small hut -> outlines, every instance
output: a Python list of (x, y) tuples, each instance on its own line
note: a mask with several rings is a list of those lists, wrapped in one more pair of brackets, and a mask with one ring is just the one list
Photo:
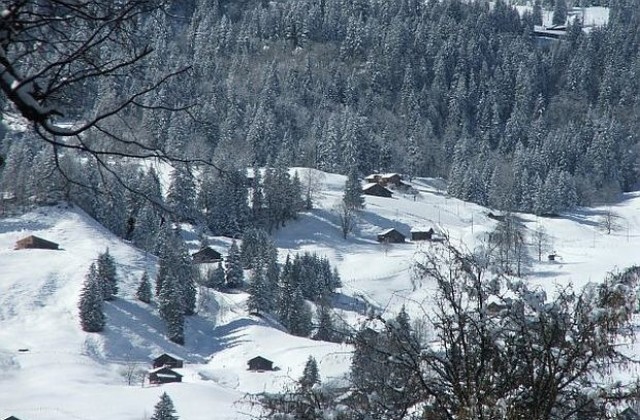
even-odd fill
[(248, 370), (255, 371), (269, 371), (273, 370), (273, 362), (261, 356), (257, 356), (247, 362), (249, 366)]
[(388, 198), (392, 197), (392, 192), (386, 188), (377, 183), (371, 183), (363, 186), (363, 194), (368, 195)]
[(381, 243), (405, 243), (405, 236), (394, 228), (392, 228), (384, 231), (377, 235), (377, 241)]
[(149, 382), (153, 384), (159, 384), (177, 382), (182, 382), (182, 375), (176, 372), (170, 368), (166, 366), (153, 369), (148, 372)]
[(426, 240), (428, 241), (432, 240), (433, 235), (434, 233), (434, 229), (432, 228), (427, 229), (425, 228), (412, 228), (410, 234), (411, 232), (411, 240), (414, 241)]
[(58, 244), (41, 238), (33, 235), (31, 235), (17, 241), (15, 245), (15, 250), (28, 249), (45, 249), (58, 250), (59, 246)]
[(223, 260), (222, 255), (217, 251), (208, 246), (192, 254), (193, 263), (196, 264), (211, 263), (215, 263), (219, 262)]
[(166, 367), (173, 368), (183, 368), (183, 360), (182, 360), (175, 356), (167, 353), (164, 353), (159, 356), (153, 359), (152, 364), (154, 368)]

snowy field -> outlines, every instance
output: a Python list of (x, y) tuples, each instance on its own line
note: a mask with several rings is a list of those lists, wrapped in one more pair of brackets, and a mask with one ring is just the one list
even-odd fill
[[(24, 420), (84, 419), (89, 420), (140, 420), (149, 418), (161, 392), (169, 393), (182, 420), (248, 419), (252, 409), (245, 399), (248, 394), (281, 389), (300, 376), (308, 356), (316, 357), (323, 382), (342, 380), (350, 364), (350, 346), (320, 342), (288, 335), (274, 322), (247, 315), (245, 294), (207, 293), (196, 316), (187, 318), (185, 347), (176, 345), (164, 339), (164, 328), (156, 309), (132, 298), (144, 269), (154, 276), (156, 259), (115, 237), (76, 208), (46, 207), (20, 217), (0, 219), (0, 419), (13, 415)], [(335, 301), (339, 316), (356, 325), (368, 304), (391, 316), (405, 303), (413, 318), (430, 305), (431, 288), (428, 282), (412, 281), (410, 268), (416, 253), (429, 251), (425, 244), (415, 243), (398, 244), (386, 249), (375, 241), (377, 232), (394, 227), (407, 236), (413, 226), (427, 226), (448, 234), (454, 244), (472, 250), (497, 223), (487, 215), (492, 210), (447, 197), (437, 180), (415, 179), (410, 184), (420, 192), (416, 197), (397, 193), (391, 198), (368, 197), (354, 235), (343, 241), (333, 209), (341, 197), (345, 177), (313, 171), (312, 176), (322, 182), (315, 209), (274, 234), (283, 261), (288, 253), (311, 251), (327, 256), (339, 270), (344, 284)], [(629, 193), (612, 206), (581, 209), (553, 219), (524, 214), (518, 215), (529, 233), (543, 225), (550, 237), (550, 250), (559, 254), (556, 262), (532, 260), (525, 280), (552, 293), (557, 284), (581, 285), (602, 279), (608, 272), (638, 263), (636, 250), (640, 245), (640, 193)], [(120, 287), (118, 299), (105, 305), (107, 328), (102, 334), (83, 333), (79, 326), (77, 306), (79, 293), (90, 263), (107, 247), (117, 262)], [(127, 373), (149, 369), (151, 355), (169, 352), (185, 359), (183, 383), (156, 386), (141, 382), (137, 377), (128, 384)], [(59, 243), (62, 250), (13, 250), (16, 240), (31, 234)], [(260, 355), (273, 361), (278, 370), (259, 373), (247, 371), (247, 360)], [(224, 253), (230, 240), (213, 237), (210, 244)], [(608, 213), (614, 215), (615, 227), (609, 235), (602, 223)]]

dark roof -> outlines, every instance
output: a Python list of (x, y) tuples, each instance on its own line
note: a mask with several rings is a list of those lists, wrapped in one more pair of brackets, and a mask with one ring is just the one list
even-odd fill
[(196, 263), (217, 262), (222, 260), (222, 255), (217, 251), (208, 246), (192, 254), (193, 262)]
[(153, 358), (153, 360), (166, 359), (170, 359), (175, 361), (179, 361), (181, 360), (178, 356), (168, 353), (163, 353), (159, 355), (158, 355)]
[(257, 356), (249, 360), (248, 362), (266, 362), (273, 363), (273, 362), (261, 356)]
[(363, 187), (363, 193), (368, 195), (372, 195), (384, 197), (391, 197), (393, 193), (391, 191), (377, 183), (370, 183), (372, 184), (368, 184)]

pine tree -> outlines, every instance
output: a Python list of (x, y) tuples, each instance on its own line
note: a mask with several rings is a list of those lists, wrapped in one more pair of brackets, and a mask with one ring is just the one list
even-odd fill
[(241, 288), (244, 282), (244, 274), (240, 258), (240, 252), (235, 240), (233, 240), (228, 252), (228, 256), (226, 261), (225, 284), (227, 288)]
[(164, 281), (158, 299), (159, 310), (161, 318), (165, 321), (169, 340), (178, 344), (184, 344), (184, 306), (183, 297), (177, 279), (172, 277), (167, 277)]
[(247, 304), (249, 313), (253, 313), (262, 314), (271, 312), (274, 306), (272, 295), (268, 287), (263, 268), (260, 266), (254, 268), (250, 283), (248, 287), (249, 298)]
[(97, 269), (99, 281), (102, 287), (104, 300), (109, 301), (114, 299), (118, 291), (115, 262), (113, 258), (110, 254), (108, 247), (105, 252), (100, 254), (97, 261)]
[(316, 360), (310, 355), (304, 367), (303, 373), (299, 381), (299, 385), (303, 390), (307, 390), (311, 389), (315, 385), (320, 384), (320, 377)]
[(334, 341), (334, 330), (333, 319), (329, 307), (323, 304), (318, 306), (317, 312), (318, 326), (315, 334), (313, 337), (314, 340), (329, 341), (329, 342)]
[(365, 201), (361, 185), (355, 168), (353, 168), (349, 171), (345, 186), (343, 197), (343, 201), (346, 206), (351, 209), (360, 209), (364, 208)]
[(291, 334), (303, 337), (307, 337), (310, 335), (312, 327), (312, 315), (307, 303), (304, 299), (302, 292), (299, 287), (294, 291), (289, 314), (289, 318), (285, 321)]
[(171, 175), (171, 181), (167, 193), (166, 203), (173, 212), (177, 220), (189, 222), (193, 221), (195, 217), (194, 213), (195, 205), (196, 193), (194, 180), (190, 170), (187, 166), (180, 168), (175, 168)]
[(165, 391), (161, 396), (159, 402), (155, 405), (154, 409), (154, 413), (150, 420), (177, 420), (180, 418), (176, 415), (176, 411), (172, 401), (168, 394)]
[(555, 2), (552, 21), (553, 25), (562, 25), (566, 24), (567, 16), (567, 5), (566, 0), (555, 0)]
[(99, 281), (98, 273), (95, 263), (92, 263), (87, 274), (80, 297), (79, 306), (79, 313), (82, 330), (88, 332), (100, 332), (104, 329), (106, 322), (105, 316), (103, 312), (103, 291)]
[(141, 301), (148, 304), (152, 301), (152, 294), (151, 285), (147, 271), (144, 271), (141, 278), (139, 286), (136, 292), (136, 298)]
[(223, 288), (225, 284), (225, 272), (222, 263), (220, 261), (215, 269), (211, 270), (207, 273), (207, 278), (205, 282), (205, 286), (209, 288), (219, 290)]

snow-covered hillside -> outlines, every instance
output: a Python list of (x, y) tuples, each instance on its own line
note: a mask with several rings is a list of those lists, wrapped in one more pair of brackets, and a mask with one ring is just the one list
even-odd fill
[[(143, 270), (148, 269), (153, 278), (155, 258), (116, 238), (75, 207), (45, 207), (23, 216), (0, 219), (0, 418), (14, 415), (24, 420), (91, 419), (141, 420), (149, 417), (160, 394), (166, 391), (171, 397), (182, 420), (247, 419), (251, 409), (244, 399), (247, 394), (280, 389), (299, 376), (309, 355), (317, 358), (322, 381), (341, 380), (350, 364), (350, 346), (309, 340), (287, 334), (275, 323), (246, 314), (246, 295), (208, 292), (197, 315), (187, 319), (185, 347), (174, 344), (164, 338), (164, 327), (155, 307), (138, 302), (133, 296)], [(437, 180), (415, 179), (411, 183), (419, 195), (396, 193), (392, 198), (368, 197), (355, 233), (343, 241), (333, 208), (341, 198), (345, 177), (313, 171), (311, 175), (321, 183), (315, 209), (290, 222), (274, 236), (283, 261), (287, 254), (309, 250), (327, 256), (340, 272), (344, 284), (334, 303), (341, 317), (355, 324), (362, 318), (367, 304), (393, 315), (404, 303), (413, 317), (420, 315), (420, 306), (430, 305), (430, 284), (412, 281), (410, 268), (416, 252), (428, 250), (427, 244), (410, 242), (385, 249), (375, 241), (378, 232), (392, 227), (407, 235), (413, 226), (427, 226), (448, 234), (455, 245), (473, 250), (497, 222), (488, 217), (489, 209), (447, 197)], [(550, 237), (550, 249), (559, 256), (555, 262), (533, 260), (528, 270), (526, 280), (551, 292), (556, 284), (581, 284), (602, 279), (609, 271), (637, 264), (635, 249), (640, 245), (640, 193), (629, 193), (613, 206), (580, 210), (555, 218), (518, 215), (530, 233), (543, 225)], [(108, 247), (117, 262), (120, 285), (118, 299), (106, 304), (107, 329), (101, 334), (84, 333), (79, 328), (77, 305), (79, 293), (90, 263)], [(127, 371), (148, 369), (152, 355), (168, 351), (184, 359), (183, 382), (159, 386), (127, 381)], [(15, 242), (30, 233), (61, 244), (61, 250), (14, 250)], [(259, 373), (247, 371), (247, 359), (260, 355), (273, 361), (278, 370)], [(609, 235), (602, 225), (607, 215), (614, 215), (614, 228)], [(212, 246), (222, 248), (230, 244), (227, 238), (212, 238)]]

